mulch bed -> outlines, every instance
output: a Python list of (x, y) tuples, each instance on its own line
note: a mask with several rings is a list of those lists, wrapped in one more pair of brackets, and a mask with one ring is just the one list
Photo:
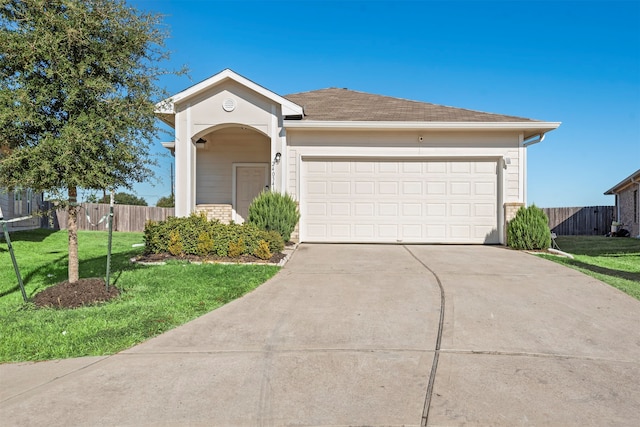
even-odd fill
[(106, 289), (105, 280), (101, 278), (84, 278), (73, 284), (66, 281), (62, 282), (48, 288), (37, 294), (33, 299), (34, 304), (38, 307), (67, 308), (74, 308), (102, 303), (110, 300), (118, 296), (120, 292), (115, 286), (110, 286), (108, 292)]
[[(73, 284), (65, 281), (48, 288), (37, 294), (33, 299), (34, 304), (38, 307), (67, 308), (74, 308), (104, 303), (120, 295), (120, 291), (114, 286), (110, 286), (107, 292), (104, 278), (84, 278)], [(214, 256), (200, 257), (192, 255), (179, 257), (164, 253), (142, 255), (135, 258), (135, 262), (155, 263), (170, 260), (179, 260), (192, 262), (213, 263), (217, 262), (234, 263), (277, 263), (285, 258), (286, 254), (280, 253), (274, 254), (269, 260), (263, 260), (251, 255), (243, 255), (237, 258), (221, 257)]]
[(193, 262), (212, 263), (277, 263), (284, 259), (286, 255), (282, 253), (274, 254), (269, 260), (264, 260), (251, 255), (242, 255), (236, 258), (215, 256), (216, 255), (210, 255), (205, 257), (201, 257), (194, 255), (176, 256), (166, 253), (162, 253), (158, 254), (147, 254), (136, 257), (134, 262), (145, 263), (156, 263), (171, 260), (177, 260)]

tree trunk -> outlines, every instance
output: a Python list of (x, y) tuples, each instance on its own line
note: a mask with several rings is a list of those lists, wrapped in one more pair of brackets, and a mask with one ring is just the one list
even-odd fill
[(68, 232), (68, 281), (71, 283), (76, 283), (79, 279), (79, 265), (78, 250), (77, 227), (77, 217), (78, 213), (77, 196), (77, 187), (69, 187), (68, 190), (69, 201), (67, 226)]

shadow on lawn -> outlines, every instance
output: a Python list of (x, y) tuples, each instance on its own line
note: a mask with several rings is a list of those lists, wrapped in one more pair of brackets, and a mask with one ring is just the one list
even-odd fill
[[(26, 230), (14, 231), (10, 232), (10, 240), (13, 242), (23, 241), (27, 242), (41, 242), (51, 235), (59, 231), (60, 230), (44, 229), (34, 229), (32, 230)], [(0, 233), (0, 242), (5, 243), (4, 233)]]
[(611, 269), (590, 264), (586, 263), (573, 259), (567, 259), (566, 263), (571, 265), (577, 267), (591, 271), (595, 273), (606, 275), (611, 277), (615, 277), (628, 280), (640, 282), (640, 273), (623, 271), (619, 270)]
[(575, 236), (569, 237), (561, 236), (556, 240), (561, 250), (568, 252), (574, 255), (583, 255), (597, 257), (612, 257), (627, 256), (631, 254), (640, 254), (640, 239), (619, 237), (610, 237)]
[[(58, 283), (65, 281), (68, 277), (68, 268), (67, 255), (66, 253), (40, 267), (33, 270), (21, 278), (26, 288), (32, 282), (36, 280), (40, 283), (31, 289), (28, 294), (28, 298), (30, 299), (43, 290)], [(111, 286), (117, 285), (118, 279), (123, 272), (137, 269), (148, 268), (147, 266), (130, 262), (131, 258), (139, 254), (140, 250), (132, 250), (111, 255)], [(80, 278), (100, 277), (104, 278), (106, 274), (106, 255), (104, 255), (80, 261), (79, 272)], [(0, 298), (15, 292), (19, 292), (19, 287), (16, 280), (16, 286), (0, 293)]]

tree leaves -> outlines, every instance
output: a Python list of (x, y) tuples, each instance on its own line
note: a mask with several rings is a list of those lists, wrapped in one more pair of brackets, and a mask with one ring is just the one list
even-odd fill
[(0, 0), (0, 97), (0, 186), (12, 188), (19, 185), (41, 191), (53, 191), (75, 186), (90, 189), (128, 187), (151, 176), (150, 166), (154, 163), (149, 148), (158, 132), (153, 105), (167, 96), (156, 84), (158, 77), (168, 72), (158, 66), (158, 61), (169, 57), (162, 47), (166, 33), (161, 29), (159, 16), (136, 11), (119, 0)]

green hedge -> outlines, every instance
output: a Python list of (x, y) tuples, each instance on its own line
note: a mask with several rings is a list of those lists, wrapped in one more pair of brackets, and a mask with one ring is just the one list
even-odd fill
[(260, 246), (262, 241), (266, 242), (271, 253), (280, 253), (284, 247), (284, 242), (280, 234), (274, 231), (265, 231), (252, 224), (223, 224), (216, 220), (208, 221), (204, 215), (192, 214), (191, 216), (182, 218), (172, 217), (162, 222), (149, 221), (145, 226), (144, 234), (145, 238), (145, 250), (146, 254), (170, 253), (177, 255), (197, 255), (201, 256), (214, 255), (225, 257), (229, 256), (230, 248), (233, 255), (237, 256), (244, 255), (264, 256), (266, 248)]
[(515, 249), (526, 250), (548, 249), (551, 244), (551, 233), (548, 224), (548, 218), (542, 209), (538, 208), (534, 205), (527, 207), (521, 207), (517, 212), (514, 218), (508, 223), (507, 234), (507, 245)]

